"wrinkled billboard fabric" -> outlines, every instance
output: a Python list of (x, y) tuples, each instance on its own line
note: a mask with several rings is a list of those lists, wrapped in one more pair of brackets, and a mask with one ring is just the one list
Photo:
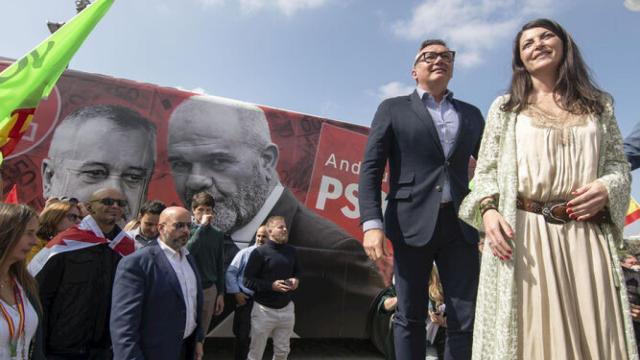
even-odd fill
[[(146, 199), (159, 199), (170, 205), (189, 206), (188, 201), (197, 191), (210, 191), (216, 199), (216, 226), (229, 235), (225, 247), (227, 264), (237, 251), (251, 243), (258, 226), (270, 215), (284, 215), (290, 232), (290, 243), (297, 247), (302, 273), (300, 287), (294, 297), (296, 308), (296, 335), (303, 337), (346, 337), (367, 338), (376, 296), (389, 284), (391, 267), (389, 262), (371, 263), (361, 247), (362, 234), (359, 225), (357, 181), (368, 128), (308, 115), (211, 96), (201, 95), (175, 89), (68, 70), (60, 79), (50, 96), (38, 107), (31, 125), (11, 156), (7, 157), (2, 169), (5, 191), (17, 184), (20, 199), (38, 209), (42, 208), (47, 196), (73, 196), (85, 201), (95, 189), (107, 186), (120, 188), (129, 201), (127, 216), (132, 218)], [(213, 326), (218, 326), (234, 308), (229, 306)], [(9, 61), (0, 61), (0, 70), (9, 65)]]

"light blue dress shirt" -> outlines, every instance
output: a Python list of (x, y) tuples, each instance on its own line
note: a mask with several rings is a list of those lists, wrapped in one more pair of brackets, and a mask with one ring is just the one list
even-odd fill
[(236, 254), (229, 266), (225, 274), (226, 288), (226, 293), (233, 294), (241, 292), (251, 296), (255, 293), (250, 289), (246, 288), (243, 284), (244, 272), (250, 256), (252, 252), (256, 249), (258, 245), (252, 245), (252, 246), (242, 249)]

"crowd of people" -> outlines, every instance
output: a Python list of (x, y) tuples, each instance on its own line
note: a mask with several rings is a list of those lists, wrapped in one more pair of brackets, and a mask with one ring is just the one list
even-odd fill
[[(456, 55), (442, 39), (424, 40), (413, 60), (412, 76), (417, 85), (413, 94), (384, 100), (376, 111), (361, 167), (359, 197), (364, 251), (372, 262), (387, 254), (386, 237), (393, 243), (394, 284), (378, 295), (371, 331), (383, 334), (387, 359), (422, 360), (432, 353), (439, 359), (639, 359), (635, 331), (640, 329), (640, 264), (635, 256), (617, 253), (623, 244), (622, 230), (630, 192), (630, 164), (639, 164), (640, 136), (632, 135), (625, 147), (613, 112), (613, 98), (594, 84), (575, 42), (560, 25), (546, 18), (525, 23), (513, 41), (512, 80), (507, 93), (493, 101), (486, 123), (479, 109), (454, 97), (449, 87)], [(280, 184), (275, 173), (277, 149), (268, 142), (263, 158), (270, 166), (259, 178), (266, 181), (261, 197), (275, 191), (274, 198), (287, 198), (303, 227), (290, 235), (285, 214), (271, 214), (255, 233), (255, 239), (225, 264), (225, 236), (232, 228), (239, 240), (248, 221), (229, 204), (217, 204), (211, 193), (188, 188), (196, 178), (184, 167), (190, 155), (183, 132), (174, 131), (168, 141), (179, 144), (172, 151), (182, 199), (189, 209), (152, 200), (135, 209), (136, 218), (125, 225), (134, 197), (112, 187), (94, 188), (86, 201), (50, 196), (40, 215), (27, 205), (0, 204), (0, 359), (203, 359), (205, 336), (230, 299), (234, 304), (235, 359), (262, 360), (268, 339), (273, 338), (273, 359), (287, 359), (296, 318), (293, 296), (301, 286), (299, 253), (309, 262), (316, 236), (350, 248), (356, 241), (325, 221), (319, 221)], [(208, 109), (186, 100), (172, 116), (171, 127)], [(333, 290), (323, 271), (308, 271), (314, 285)], [(223, 182), (233, 192), (249, 196), (251, 190), (228, 177)], [(381, 186), (387, 163), (389, 174), (386, 210), (382, 213)], [(353, 255), (354, 272), (368, 275), (368, 261)], [(42, 167), (50, 182), (63, 174), (50, 163)], [(477, 159), (473, 190), (469, 191), (469, 158)], [(307, 247), (289, 245), (289, 235), (296, 244), (304, 237)], [(315, 320), (319, 313), (299, 315)], [(72, 133), (76, 127), (59, 127)], [(301, 331), (314, 325), (307, 321)], [(254, 123), (266, 126), (260, 117)], [(151, 130), (146, 124), (137, 130)]]
[(87, 203), (82, 204), (73, 198), (50, 199), (40, 214), (24, 204), (0, 204), (0, 309), (4, 318), (0, 322), (0, 359), (203, 359), (203, 344), (213, 318), (222, 312), (225, 292), (236, 298), (237, 311), (234, 321), (236, 359), (262, 359), (268, 337), (273, 337), (275, 359), (286, 359), (290, 350), (289, 340), (292, 336), (295, 316), (292, 294), (299, 287), (299, 268), (295, 248), (288, 244), (288, 230), (283, 216), (270, 216), (258, 230), (254, 244), (240, 251), (226, 270), (223, 265), (224, 237), (211, 223), (215, 215), (215, 199), (207, 192), (196, 193), (191, 200), (191, 210), (174, 206), (168, 207), (156, 199), (142, 205), (136, 218), (121, 228), (123, 211), (128, 205), (126, 197), (117, 189), (105, 188), (94, 192)]

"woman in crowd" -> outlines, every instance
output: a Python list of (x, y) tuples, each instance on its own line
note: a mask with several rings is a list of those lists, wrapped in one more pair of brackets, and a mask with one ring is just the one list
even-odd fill
[(82, 219), (78, 204), (71, 201), (62, 200), (51, 203), (40, 213), (40, 226), (37, 232), (38, 242), (31, 250), (27, 256), (28, 263), (54, 236), (72, 226), (79, 224)]
[(36, 212), (26, 205), (0, 204), (0, 360), (27, 359), (44, 359), (42, 344), (42, 329), (40, 321), (42, 315), (37, 295), (37, 286), (35, 281), (28, 272), (25, 265), (25, 259), (31, 248), (37, 242), (36, 233), (38, 226), (38, 217)]
[(538, 19), (525, 24), (517, 35), (513, 44), (512, 79), (508, 94), (497, 99), (490, 107), (475, 174), (475, 187), (461, 205), (460, 217), (486, 233), (478, 294), (473, 341), (473, 359), (637, 359), (637, 354), (626, 293), (620, 285), (622, 277), (619, 263), (616, 259), (616, 247), (622, 244), (622, 229), (630, 191), (629, 165), (623, 152), (621, 136), (613, 112), (612, 99), (595, 85), (574, 41), (558, 23), (545, 19)]
[(441, 360), (445, 358), (444, 354), (445, 350), (446, 334), (446, 308), (443, 289), (437, 268), (434, 262), (429, 282), (428, 295), (429, 299), (427, 329), (427, 338), (428, 342), (427, 349), (427, 355), (435, 353), (437, 359)]

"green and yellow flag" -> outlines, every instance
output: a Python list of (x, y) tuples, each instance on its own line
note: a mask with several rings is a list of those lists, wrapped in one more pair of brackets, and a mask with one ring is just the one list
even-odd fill
[(47, 98), (54, 86), (73, 56), (95, 26), (112, 5), (113, 0), (98, 0), (74, 17), (67, 23), (24, 56), (0, 73), (0, 166), (5, 157), (13, 151), (30, 124), (36, 109), (41, 99)]

